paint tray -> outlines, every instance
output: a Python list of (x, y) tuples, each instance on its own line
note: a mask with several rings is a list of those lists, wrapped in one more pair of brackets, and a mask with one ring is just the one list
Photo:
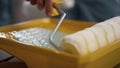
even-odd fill
[[(12, 37), (11, 36), (9, 33), (12, 32), (17, 31), (34, 28), (44, 28), (53, 31), (59, 20), (60, 19), (43, 18), (45, 19), (41, 19), (29, 21), (12, 25), (0, 27), (0, 32), (3, 33), (2, 37), (0, 37), (0, 49), (1, 49), (22, 60), (27, 64), (28, 68), (119, 68), (120, 60), (120, 42), (118, 41), (113, 44), (112, 45), (114, 46), (104, 48), (97, 51), (84, 57), (82, 57), (75, 55), (70, 54), (66, 52), (57, 50), (53, 48), (53, 49), (45, 47), (40, 46), (36, 46), (29, 44), (23, 43), (18, 41)], [(64, 20), (58, 31), (58, 33), (64, 33), (65, 35), (73, 33), (75, 32), (91, 26), (95, 23), (81, 22), (83, 21), (65, 20)], [(64, 35), (56, 35), (55, 39), (63, 37)], [(54, 41), (56, 44), (61, 42), (59, 40), (59, 39)], [(4, 35), (5, 33), (5, 37)]]

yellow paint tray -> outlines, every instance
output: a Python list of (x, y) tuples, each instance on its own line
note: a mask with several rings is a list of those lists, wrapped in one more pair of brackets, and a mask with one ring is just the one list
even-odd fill
[[(95, 52), (84, 57), (82, 57), (74, 55), (64, 52), (41, 47), (35, 47), (28, 44), (26, 44), (20, 43), (14, 40), (12, 40), (9, 36), (6, 38), (0, 38), (0, 49), (2, 49), (24, 61), (27, 64), (28, 68), (118, 68), (120, 63), (120, 42), (118, 41), (111, 45), (114, 45), (112, 46), (100, 49)], [(20, 30), (26, 29), (28, 28), (39, 27), (53, 30), (55, 26), (59, 20), (60, 19), (51, 19), (43, 18), (45, 19), (41, 19), (29, 21), (26, 22), (13, 25), (6, 26), (0, 27), (0, 32), (3, 32), (7, 34), (8, 32)], [(65, 33), (70, 34), (83, 29), (87, 27), (89, 27), (93, 25), (95, 23), (90, 23), (78, 21), (68, 20), (64, 20), (64, 21), (60, 27), (58, 31), (61, 32)]]

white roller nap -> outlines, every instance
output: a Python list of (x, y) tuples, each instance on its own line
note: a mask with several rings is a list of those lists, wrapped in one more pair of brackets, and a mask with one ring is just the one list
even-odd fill
[(104, 47), (109, 46), (113, 43), (120, 40), (120, 16), (116, 17), (110, 19), (103, 22), (101, 22), (92, 26), (92, 27), (87, 28), (81, 31), (79, 31), (75, 33), (68, 35), (63, 38), (61, 46), (64, 50), (74, 54), (78, 54), (83, 56), (88, 54), (91, 53), (92, 53), (99, 49)]

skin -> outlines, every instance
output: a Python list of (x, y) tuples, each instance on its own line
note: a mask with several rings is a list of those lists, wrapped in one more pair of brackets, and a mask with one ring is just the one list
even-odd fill
[(46, 15), (49, 16), (51, 15), (52, 11), (53, 4), (52, 0), (26, 0), (28, 1), (33, 5), (37, 5), (37, 8), (40, 10), (45, 9)]

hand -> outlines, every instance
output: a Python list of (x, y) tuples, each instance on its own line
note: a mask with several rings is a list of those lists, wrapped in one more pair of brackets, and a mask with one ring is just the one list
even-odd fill
[(49, 15), (47, 16), (51, 15), (52, 11), (53, 4), (52, 0), (28, 0), (26, 1), (31, 1), (29, 2), (33, 5), (37, 5), (37, 8), (41, 10), (45, 8), (46, 15)]

